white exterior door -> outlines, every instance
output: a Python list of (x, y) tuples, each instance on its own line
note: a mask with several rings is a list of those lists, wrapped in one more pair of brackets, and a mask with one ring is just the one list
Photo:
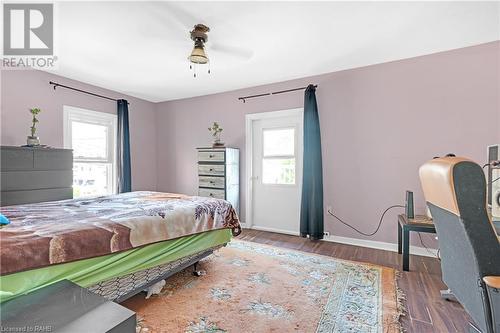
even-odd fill
[(294, 234), (299, 234), (300, 204), (301, 195), (303, 142), (302, 129), (303, 113), (301, 109), (285, 111), (280, 111), (268, 114), (262, 114), (263, 118), (259, 119), (257, 114), (251, 123), (252, 150), (252, 173), (251, 177), (252, 199), (252, 227), (257, 229)]

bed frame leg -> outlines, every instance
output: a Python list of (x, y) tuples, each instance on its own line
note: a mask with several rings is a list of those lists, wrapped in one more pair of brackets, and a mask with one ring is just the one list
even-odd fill
[(450, 289), (446, 289), (448, 290), (440, 290), (440, 292), (441, 298), (442, 298), (448, 301), (453, 301), (458, 302), (456, 298), (453, 294)]
[(206, 275), (206, 272), (203, 270), (197, 270), (198, 266), (198, 263), (200, 262), (195, 262), (193, 265), (193, 275), (195, 276), (199, 276), (197, 277), (201, 276)]

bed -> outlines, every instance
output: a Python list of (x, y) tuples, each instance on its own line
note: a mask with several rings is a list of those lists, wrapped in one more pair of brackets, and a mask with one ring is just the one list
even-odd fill
[(141, 191), (110, 196), (1, 207), (0, 211), (11, 220), (11, 224), (0, 229), (0, 303), (61, 280), (67, 279), (115, 301), (122, 301), (158, 281), (195, 263), (230, 241), (231, 237), (240, 233), (241, 229), (237, 215), (230, 203), (224, 200), (159, 192)]

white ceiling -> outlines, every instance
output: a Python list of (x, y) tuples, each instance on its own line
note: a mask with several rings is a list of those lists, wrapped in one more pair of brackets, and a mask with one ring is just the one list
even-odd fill
[[(155, 102), (209, 94), (412, 57), (488, 42), (500, 39), (500, 4), (495, 2), (179, 2), (58, 2), (56, 10), (56, 51), (59, 61), (57, 74)], [(211, 64), (211, 75), (199, 68), (198, 78), (193, 78), (187, 60), (193, 44), (189, 37), (189, 31), (195, 23), (204, 23), (211, 28), (207, 46)], [(237, 51), (234, 56), (226, 50)]]

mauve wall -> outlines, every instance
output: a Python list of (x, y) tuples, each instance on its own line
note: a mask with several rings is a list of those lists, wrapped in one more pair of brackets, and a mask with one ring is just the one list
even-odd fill
[[(157, 106), (158, 190), (195, 194), (197, 190), (196, 147), (206, 145), (211, 141), (207, 128), (215, 120), (224, 127), (223, 138), (227, 145), (241, 148), (241, 218), (245, 218), (245, 194), (247, 178), (245, 170), (245, 114), (303, 107), (303, 93), (299, 92), (253, 99), (244, 104), (236, 97), (302, 86), (312, 83), (318, 84), (317, 94), (320, 116), (323, 153), (324, 187), (325, 207), (331, 205), (338, 215), (359, 228), (369, 232), (374, 229), (383, 210), (392, 204), (403, 204), (405, 189), (415, 191), (417, 212), (424, 212), (424, 203), (418, 177), (418, 167), (433, 157), (451, 152), (472, 158), (481, 163), (485, 161), (486, 145), (500, 141), (499, 80), (500, 42), (486, 44), (420, 57), (231, 92), (161, 103)], [(372, 240), (396, 243), (396, 210), (387, 216), (380, 232)], [(326, 230), (337, 236), (364, 238), (331, 218), (325, 216)]]
[(55, 92), (48, 82), (52, 80), (64, 84), (87, 90), (114, 98), (126, 98), (130, 103), (129, 110), (132, 165), (132, 185), (134, 190), (155, 190), (157, 182), (156, 139), (156, 119), (155, 104), (150, 102), (135, 98), (111, 91), (40, 71), (28, 70), (3, 70), (1, 74), (1, 104), (0, 108), (1, 124), (1, 145), (21, 145), (26, 143), (26, 137), (29, 133), (30, 119), (29, 108), (38, 107), (44, 111), (38, 116), (40, 121), (37, 131), (42, 143), (55, 147), (63, 147), (63, 106), (68, 105), (91, 110), (116, 114), (116, 103), (111, 101), (59, 88)]

